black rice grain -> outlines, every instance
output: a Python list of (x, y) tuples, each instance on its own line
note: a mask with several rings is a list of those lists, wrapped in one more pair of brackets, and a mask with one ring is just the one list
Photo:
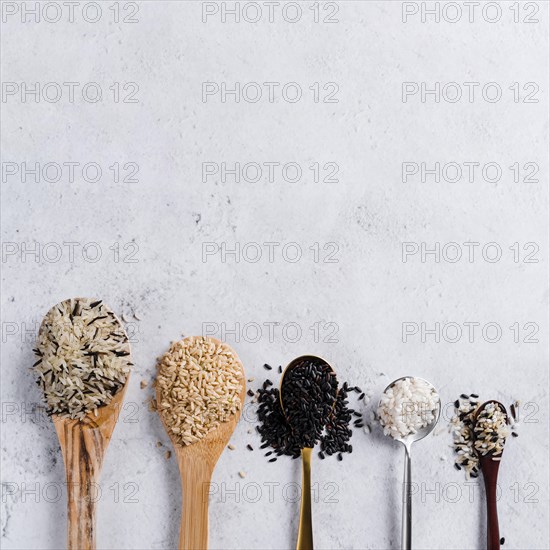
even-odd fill
[(285, 376), (283, 389), (285, 397), (285, 414), (281, 408), (280, 393), (277, 387), (264, 386), (258, 390), (258, 417), (260, 424), (256, 427), (261, 436), (263, 449), (270, 446), (278, 456), (286, 455), (295, 459), (300, 457), (302, 448), (315, 446), (318, 441), (320, 444), (319, 458), (323, 459), (329, 456), (352, 451), (352, 446), (348, 444), (352, 434), (350, 423), (354, 415), (361, 424), (355, 427), (362, 427), (362, 414), (348, 407), (348, 392), (357, 390), (345, 383), (339, 391), (336, 377), (325, 361), (308, 359), (297, 364)]
[(281, 388), (284, 411), (284, 415), (300, 448), (313, 447), (319, 441), (333, 409), (337, 397), (338, 383), (335, 375), (331, 368), (325, 361), (318, 359), (305, 359), (295, 365), (285, 374)]
[[(345, 383), (338, 393), (337, 399), (330, 419), (325, 429), (325, 433), (321, 438), (321, 450), (327, 454), (332, 455), (341, 452), (352, 452), (352, 448), (348, 443), (353, 433), (349, 426), (352, 418), (355, 412), (353, 409), (348, 408), (348, 393), (353, 388), (348, 388)], [(362, 422), (361, 418), (355, 422)]]

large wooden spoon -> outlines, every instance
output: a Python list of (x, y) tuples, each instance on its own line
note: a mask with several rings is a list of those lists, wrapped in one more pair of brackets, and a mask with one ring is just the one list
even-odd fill
[[(183, 495), (179, 546), (179, 550), (206, 550), (208, 546), (208, 503), (210, 484), (214, 469), (217, 462), (228, 443), (238, 423), (242, 411), (238, 410), (227, 422), (222, 423), (199, 442), (185, 446), (180, 444), (165, 424), (162, 414), (159, 416), (172, 442), (176, 454), (179, 467)], [(246, 384), (243, 367), (239, 360), (242, 376), (242, 385), (240, 393), (241, 403), (244, 407)], [(160, 403), (160, 393), (157, 386), (157, 402)], [(221, 344), (219, 340), (212, 338), (216, 343)], [(237, 355), (232, 349), (234, 356), (238, 359)]]
[[(52, 419), (59, 439), (66, 471), (68, 506), (68, 550), (94, 550), (96, 546), (95, 514), (97, 501), (100, 497), (99, 478), (105, 454), (118, 418), (130, 377), (127, 372), (124, 385), (120, 387), (109, 403), (89, 412), (82, 419), (75, 419), (58, 414), (53, 414)], [(95, 321), (110, 316), (112, 325), (109, 330), (119, 330), (124, 338), (115, 341), (123, 346), (125, 355), (130, 356), (130, 345), (122, 323), (114, 313), (100, 300), (79, 297), (62, 302), (53, 307), (43, 320), (40, 329), (40, 334), (48, 333), (51, 312), (57, 310), (62, 314), (64, 309), (69, 311), (70, 324), (74, 324), (73, 316), (81, 316), (82, 307), (97, 307), (101, 304), (102, 311), (101, 316), (87, 323), (87, 328)], [(70, 332), (61, 325), (61, 329), (66, 332), (68, 338), (84, 338), (83, 334)], [(96, 329), (96, 334), (84, 345), (88, 346), (96, 340), (99, 329)]]
[(68, 501), (68, 550), (94, 550), (96, 546), (96, 504), (99, 497), (98, 489), (99, 478), (103, 462), (104, 455), (109, 443), (120, 412), (130, 375), (128, 374), (125, 385), (120, 389), (109, 404), (97, 409), (97, 414), (91, 413), (81, 420), (62, 417), (58, 415), (53, 415), (53, 422), (60, 442), (66, 473)]

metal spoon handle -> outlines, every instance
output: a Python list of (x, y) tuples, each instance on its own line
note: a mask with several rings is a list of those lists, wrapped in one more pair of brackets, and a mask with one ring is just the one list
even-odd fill
[(411, 548), (412, 531), (411, 527), (412, 509), (411, 476), (411, 461), (410, 448), (405, 446), (404, 476), (403, 483), (402, 523), (401, 544), (402, 550), (410, 550)]
[(312, 448), (302, 448), (302, 491), (301, 500), (300, 519), (296, 549), (299, 550), (313, 550), (312, 514), (311, 513), (311, 460)]

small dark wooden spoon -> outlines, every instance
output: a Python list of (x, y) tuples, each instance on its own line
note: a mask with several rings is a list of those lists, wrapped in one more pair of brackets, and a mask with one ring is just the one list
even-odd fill
[[(493, 460), (493, 454), (489, 453), (485, 455), (479, 454), (480, 465), (483, 475), (486, 494), (487, 512), (487, 550), (498, 550), (501, 548), (500, 541), (499, 524), (497, 508), (497, 482), (499, 469), (501, 460)], [(493, 403), (497, 405), (506, 416), (507, 421), (508, 419), (506, 409), (503, 404), (495, 400), (491, 400), (482, 404), (475, 413), (473, 427), (477, 426), (478, 415), (488, 404)]]

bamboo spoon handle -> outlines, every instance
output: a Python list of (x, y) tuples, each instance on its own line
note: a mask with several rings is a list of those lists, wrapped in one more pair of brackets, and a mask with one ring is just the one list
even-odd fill
[(179, 544), (179, 550), (206, 550), (208, 546), (208, 508), (209, 488), (213, 470), (208, 462), (201, 460), (186, 460), (179, 455), (178, 459), (181, 475), (183, 500)]
[(96, 550), (96, 503), (99, 497), (99, 486), (98, 482), (103, 460), (104, 449), (106, 445), (100, 430), (91, 428), (78, 422), (72, 422), (56, 425), (61, 444), (66, 473), (68, 501), (68, 550)]
[(311, 460), (312, 448), (302, 448), (302, 490), (300, 514), (300, 520), (296, 550), (313, 550), (313, 537), (312, 522), (311, 499)]

